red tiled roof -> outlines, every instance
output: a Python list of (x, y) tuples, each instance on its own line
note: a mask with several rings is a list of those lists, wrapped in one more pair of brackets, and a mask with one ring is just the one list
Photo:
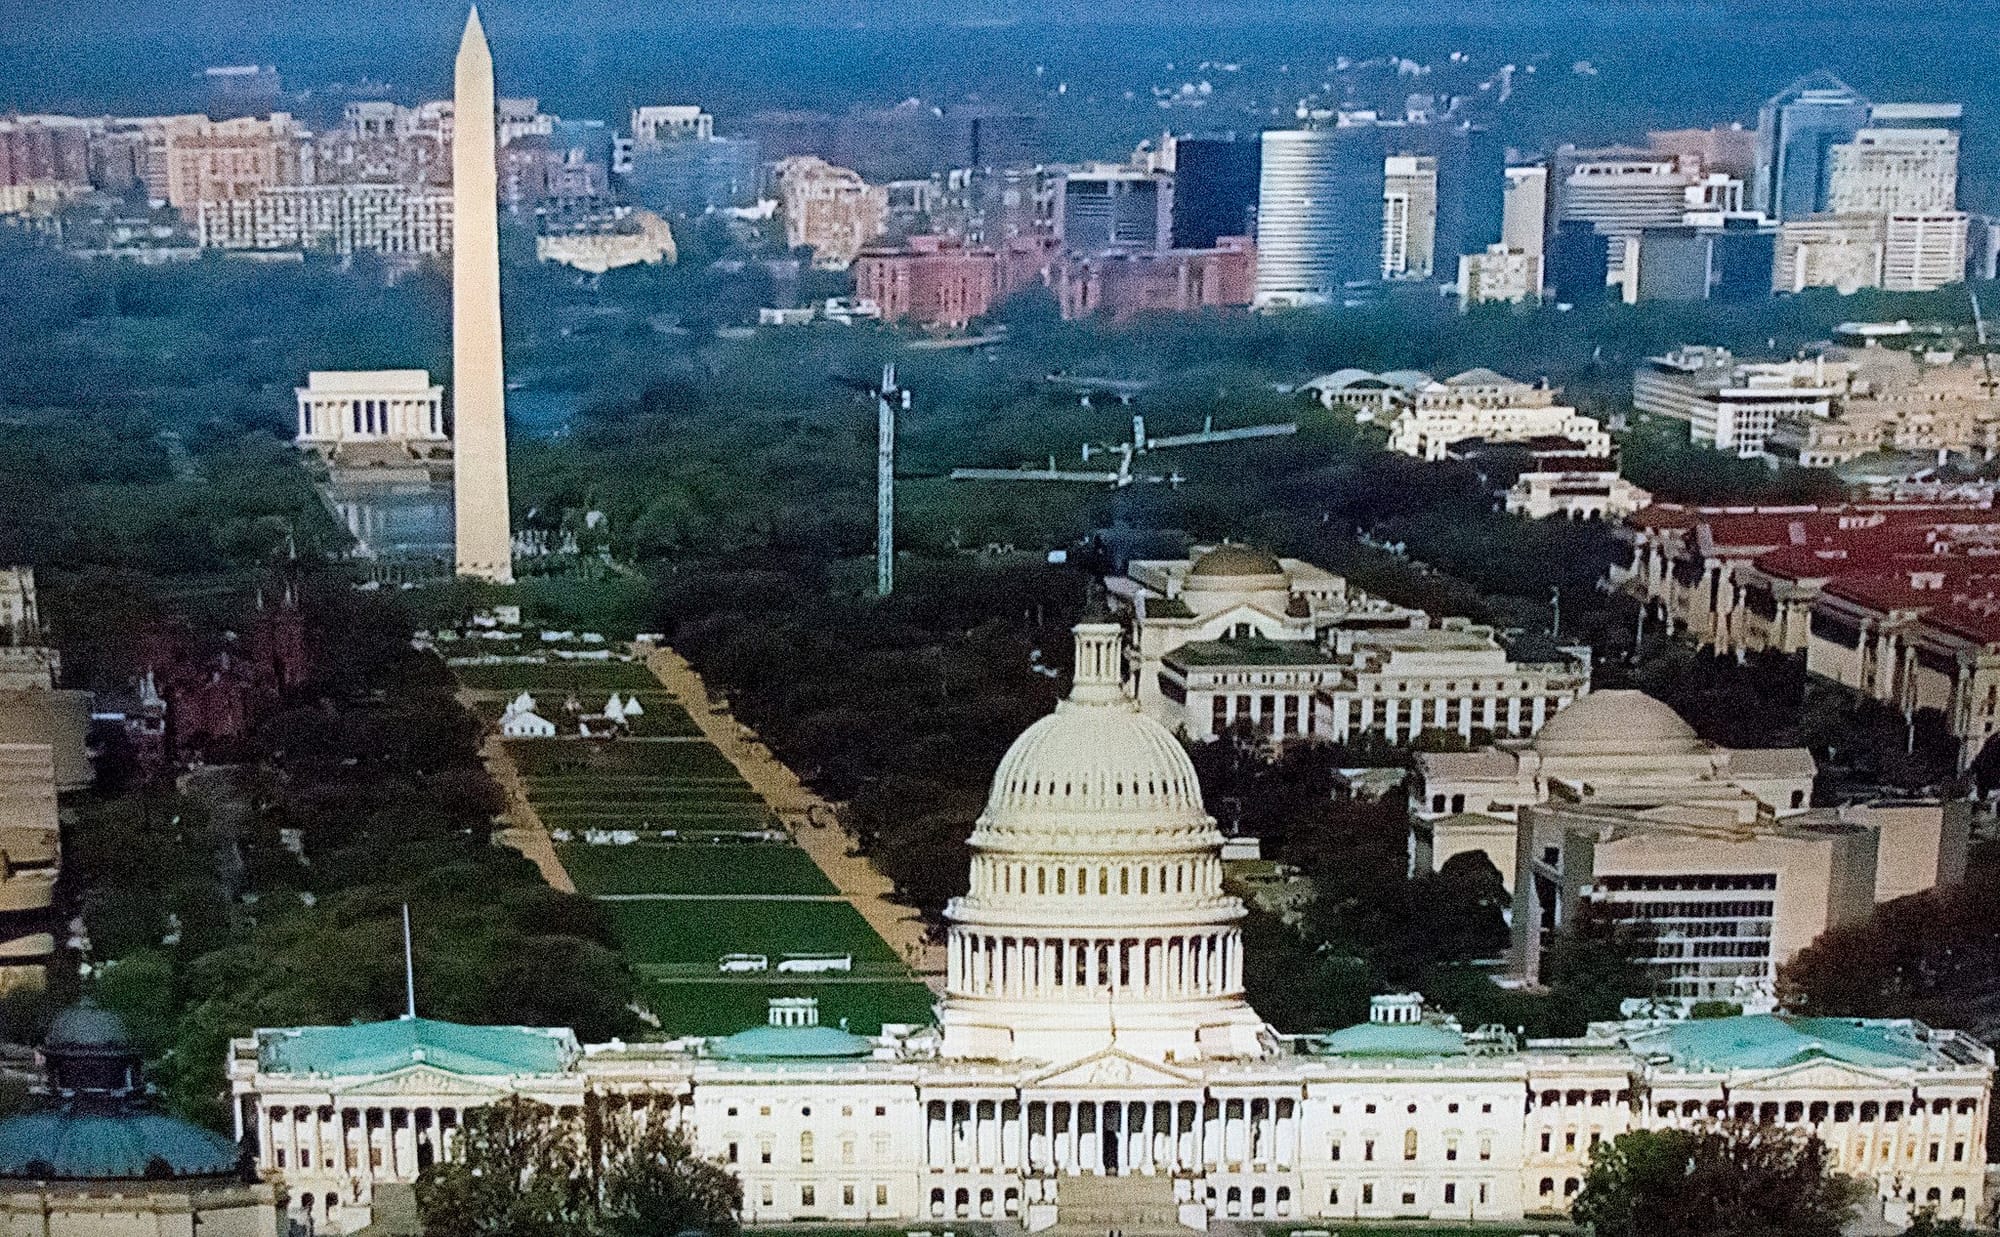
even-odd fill
[(1933, 609), (1922, 620), (1923, 625), (1984, 644), (2000, 644), (2000, 598), (1990, 597), (1959, 599)]

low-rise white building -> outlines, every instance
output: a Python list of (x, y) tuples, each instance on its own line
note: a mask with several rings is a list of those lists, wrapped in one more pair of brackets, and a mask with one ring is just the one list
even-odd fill
[(307, 385), (295, 389), (297, 400), (296, 444), (328, 451), (353, 443), (438, 444), (449, 442), (444, 413), (443, 386), (433, 383), (427, 370), (310, 371)]
[(1505, 512), (1531, 519), (1621, 519), (1651, 504), (1652, 493), (1622, 477), (1615, 467), (1588, 467), (1538, 468), (1520, 473), (1505, 495)]
[(1415, 392), (1433, 382), (1431, 375), (1416, 370), (1398, 370), (1378, 374), (1358, 368), (1349, 367), (1316, 377), (1301, 385), (1301, 390), (1312, 394), (1327, 408), (1347, 408), (1359, 423), (1377, 420), (1386, 425), (1397, 411), (1411, 402)]
[(1242, 724), (1275, 741), (1310, 738), (1344, 743), (1371, 731), (1393, 742), (1409, 742), (1425, 730), (1528, 734), (1590, 687), (1588, 655), (1568, 649), (1544, 661), (1516, 661), (1489, 629), (1450, 617), (1434, 628), (1430, 615), (1354, 590), (1344, 578), (1299, 560), (1281, 560), (1245, 545), (1198, 548), (1189, 560), (1134, 560), (1125, 578), (1106, 581), (1113, 602), (1132, 622), (1128, 677), (1140, 706), (1171, 730), (1203, 742)]
[(1499, 1027), (1468, 1033), (1407, 997), (1378, 998), (1369, 1022), (1325, 1035), (1279, 1036), (1243, 998), (1242, 904), (1221, 887), (1221, 841), (1184, 748), (1121, 690), (1117, 625), (1080, 625), (1075, 687), (1054, 714), (1030, 726), (1003, 758), (975, 833), (969, 891), (949, 905), (948, 976), (934, 1026), (888, 1026), (869, 1036), (817, 1024), (810, 1001), (774, 1000), (768, 1024), (721, 1037), (583, 1046), (565, 1029), (462, 1026), (416, 1018), (355, 1026), (266, 1029), (232, 1042), (227, 1066), (236, 1124), (262, 1169), (282, 1181), (295, 1219), (322, 1232), (350, 1232), (368, 1221), (379, 1186), (407, 1182), (452, 1150), (469, 1111), (517, 1093), (557, 1108), (677, 1122), (741, 1180), (749, 1223), (905, 1224), (1014, 1221), (1030, 1230), (1205, 1229), (1212, 1220), (1306, 1224), (1403, 1219), (1510, 1222), (1562, 1214), (1582, 1183), (1592, 1146), (1634, 1128), (1679, 1127), (1727, 1116), (1818, 1134), (1831, 1145), (1835, 1170), (1869, 1180), (1898, 1206), (1935, 1205), (1943, 1216), (1972, 1216), (1982, 1190), (1993, 1053), (1967, 1037), (1905, 1021), (1752, 1017), (1681, 1023), (1598, 1024), (1582, 1039), (1522, 1043)]
[(1472, 439), (1493, 443), (1518, 442), (1544, 438), (1563, 438), (1574, 442), (1584, 454), (1601, 458), (1611, 455), (1610, 437), (1597, 420), (1556, 402), (1558, 393), (1549, 387), (1521, 382), (1487, 369), (1473, 369), (1416, 389), (1409, 404), (1390, 424), (1389, 449), (1426, 460), (1443, 460), (1453, 444)]
[(1665, 416), (1687, 422), (1692, 442), (1752, 459), (1765, 454), (1766, 442), (1781, 419), (1825, 418), (1845, 376), (1830, 376), (1820, 359), (1759, 363), (1739, 362), (1726, 348), (1688, 345), (1650, 359), (1633, 372), (1633, 406), (1636, 412)]

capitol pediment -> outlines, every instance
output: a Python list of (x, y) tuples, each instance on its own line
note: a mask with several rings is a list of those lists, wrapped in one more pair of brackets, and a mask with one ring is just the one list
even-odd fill
[(1757, 1078), (1732, 1086), (1732, 1092), (1739, 1095), (1763, 1092), (1828, 1092), (1848, 1090), (1878, 1090), (1885, 1087), (1908, 1087), (1908, 1079), (1826, 1058), (1799, 1062), (1780, 1070), (1760, 1074)]
[(341, 1096), (444, 1096), (494, 1098), (507, 1094), (506, 1090), (430, 1066), (414, 1065), (364, 1084), (342, 1090)]
[(1051, 1067), (1027, 1080), (1030, 1085), (1046, 1087), (1149, 1087), (1198, 1085), (1201, 1080), (1198, 1074), (1139, 1057), (1113, 1046), (1071, 1062)]

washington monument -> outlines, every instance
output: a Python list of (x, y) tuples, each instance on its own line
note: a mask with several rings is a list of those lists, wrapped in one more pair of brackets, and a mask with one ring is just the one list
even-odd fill
[(457, 575), (499, 583), (513, 582), (504, 406), (504, 386), (498, 252), (495, 84), (492, 59), (476, 8), (470, 13), (457, 58), (455, 72), (453, 302), (453, 401), (455, 449), (455, 568)]

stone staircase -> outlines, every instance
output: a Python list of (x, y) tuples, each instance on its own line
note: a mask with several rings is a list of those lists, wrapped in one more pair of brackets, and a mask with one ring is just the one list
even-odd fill
[(1084, 1175), (1061, 1177), (1057, 1193), (1057, 1222), (1052, 1232), (1063, 1237), (1101, 1237), (1114, 1231), (1126, 1237), (1184, 1237), (1190, 1231), (1181, 1227), (1171, 1178), (1160, 1176), (1106, 1176)]

